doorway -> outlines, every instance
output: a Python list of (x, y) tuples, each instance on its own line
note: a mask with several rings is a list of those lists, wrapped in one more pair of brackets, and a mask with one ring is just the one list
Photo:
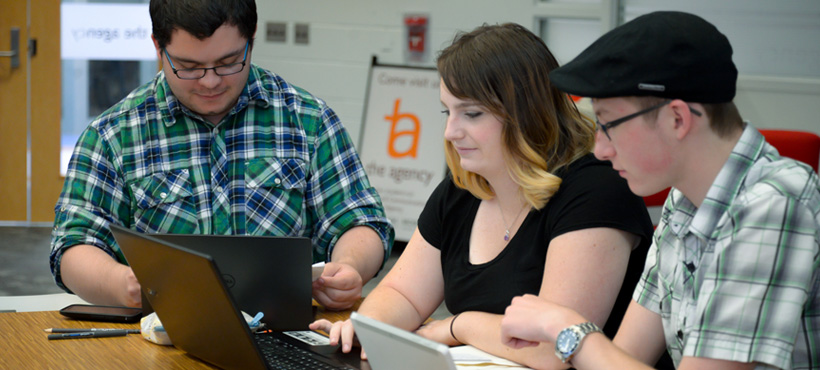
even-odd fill
[[(5, 52), (0, 59), (0, 142), (0, 220), (1, 225), (51, 224), (54, 217), (53, 209), (61, 190), (63, 179), (59, 172), (60, 94), (60, 2), (41, 0), (17, 0), (4, 3), (0, 18), (0, 51)], [(18, 45), (17, 57), (8, 56), (14, 43)]]

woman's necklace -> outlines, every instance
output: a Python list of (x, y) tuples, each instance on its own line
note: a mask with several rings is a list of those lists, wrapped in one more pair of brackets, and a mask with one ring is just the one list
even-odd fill
[(517, 220), (523, 212), (528, 206), (526, 203), (524, 207), (523, 206), (512, 222), (508, 227), (504, 215), (503, 210), (501, 207), (500, 202), (498, 202), (498, 207), (501, 213), (501, 216), (504, 223), (505, 229), (504, 241), (509, 241), (510, 239), (510, 228), (515, 224)]

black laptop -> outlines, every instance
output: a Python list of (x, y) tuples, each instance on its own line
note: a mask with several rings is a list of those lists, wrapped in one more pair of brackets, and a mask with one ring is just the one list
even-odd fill
[(154, 238), (210, 256), (217, 264), (223, 280), (239, 309), (253, 316), (258, 312), (263, 312), (264, 316), (262, 320), (270, 330), (306, 330), (313, 319), (312, 309), (311, 284), (312, 244), (309, 238), (295, 237), (208, 235), (174, 234), (149, 234)]
[[(303, 369), (318, 369), (317, 361), (328, 368), (347, 369), (368, 369), (367, 362), (360, 362), (358, 353), (343, 354), (337, 350), (328, 353), (326, 346), (310, 346), (304, 341), (279, 331), (263, 334), (252, 334), (232, 296), (215, 259), (208, 255), (152, 236), (138, 233), (112, 224), (111, 230), (141, 285), (142, 290), (160, 319), (174, 346), (195, 357), (225, 369), (272, 369), (283, 368), (282, 361), (304, 362)], [(306, 272), (306, 287), (310, 292), (310, 259), (303, 267)], [(292, 261), (280, 260), (270, 263), (270, 268), (296, 264)], [(307, 306), (306, 311), (312, 315), (312, 309)], [(281, 282), (273, 281), (267, 285), (274, 285)], [(307, 330), (306, 325), (299, 330)]]

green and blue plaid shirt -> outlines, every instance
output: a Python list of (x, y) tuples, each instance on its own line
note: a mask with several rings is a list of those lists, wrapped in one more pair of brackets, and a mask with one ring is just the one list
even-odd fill
[(107, 226), (112, 222), (146, 233), (306, 236), (312, 238), (314, 261), (328, 261), (334, 243), (346, 230), (359, 225), (369, 226), (378, 233), (384, 244), (385, 255), (389, 255), (394, 235), (392, 226), (386, 217), (379, 196), (368, 180), (349, 136), (333, 111), (321, 100), (264, 69), (251, 65), (247, 85), (232, 109), (216, 127), (180, 104), (171, 91), (162, 72), (152, 81), (138, 88), (91, 123), (81, 136), (73, 152), (63, 190), (57, 204), (50, 263), (57, 284), (65, 289), (59, 274), (61, 257), (66, 248), (80, 244), (97, 246), (121, 262), (125, 261)]
[(805, 164), (781, 157), (759, 132), (747, 124), (742, 136), (709, 190), (701, 207), (697, 208), (678, 190), (673, 189), (668, 197), (647, 258), (643, 277), (636, 288), (633, 298), (641, 305), (661, 315), (668, 350), (677, 365), (683, 356), (701, 357), (743, 362), (753, 362), (784, 369), (820, 369), (820, 186), (817, 175)]

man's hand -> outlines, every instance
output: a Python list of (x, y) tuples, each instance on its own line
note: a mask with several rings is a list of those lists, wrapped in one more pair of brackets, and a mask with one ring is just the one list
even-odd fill
[(350, 308), (361, 298), (363, 283), (362, 277), (357, 270), (350, 265), (342, 263), (328, 262), (325, 266), (322, 274), (317, 280), (313, 282), (313, 297), (326, 308), (334, 310), (342, 310)]
[(118, 262), (99, 248), (89, 245), (77, 245), (66, 250), (62, 258), (61, 267), (61, 274), (65, 285), (81, 298), (91, 303), (95, 304), (140, 307), (141, 303), (140, 285), (131, 268)]
[(580, 314), (566, 307), (548, 301), (534, 295), (529, 294), (513, 298), (511, 305), (507, 307), (502, 323), (502, 343), (513, 348), (519, 348), (535, 346), (542, 342), (554, 342), (558, 333), (566, 327), (586, 321)]
[(124, 268), (120, 272), (122, 281), (121, 285), (125, 287), (122, 292), (124, 293), (118, 300), (123, 303), (123, 305), (131, 307), (141, 307), (141, 287), (131, 267), (122, 265)]

